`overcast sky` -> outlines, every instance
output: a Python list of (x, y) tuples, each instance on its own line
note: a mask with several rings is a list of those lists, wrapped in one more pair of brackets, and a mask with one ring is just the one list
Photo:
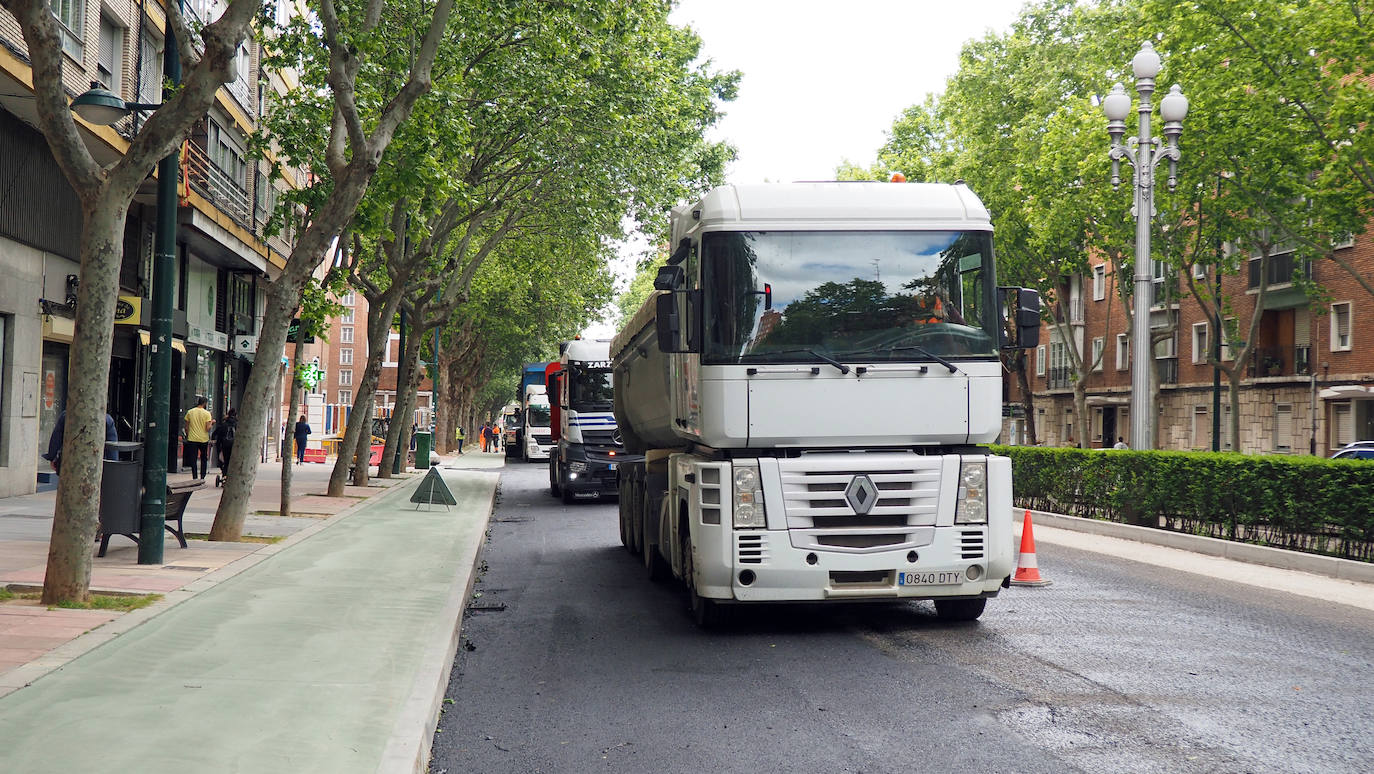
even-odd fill
[(907, 107), (923, 101), (927, 93), (943, 91), (946, 79), (957, 70), (959, 51), (966, 40), (982, 37), (987, 31), (1006, 32), (1024, 0), (680, 0), (671, 20), (694, 29), (703, 40), (703, 55), (721, 68), (743, 72), (738, 99), (724, 106), (726, 114), (715, 136), (735, 144), (739, 157), (728, 172), (729, 183), (833, 179), (836, 167), (846, 159), (865, 166), (872, 162), (896, 116)]
[[(1025, 0), (680, 0), (670, 20), (694, 29), (703, 42), (702, 55), (720, 70), (738, 70), (743, 74), (737, 99), (723, 106), (725, 114), (711, 138), (728, 140), (737, 150), (737, 160), (727, 169), (727, 182), (744, 183), (834, 179), (835, 170), (844, 159), (865, 166), (872, 163), (895, 118), (908, 106), (922, 102), (928, 93), (943, 93), (945, 81), (956, 72), (962, 44), (989, 31), (1006, 32)], [(625, 246), (615, 268), (622, 289), (644, 244), (638, 241)], [(615, 332), (610, 323), (594, 324), (587, 334), (602, 338)]]

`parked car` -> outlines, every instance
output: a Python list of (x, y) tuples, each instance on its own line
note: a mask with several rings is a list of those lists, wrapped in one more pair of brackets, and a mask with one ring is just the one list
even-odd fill
[(1347, 445), (1338, 450), (1331, 455), (1331, 459), (1369, 459), (1374, 460), (1374, 440), (1366, 440), (1364, 441), (1357, 441)]

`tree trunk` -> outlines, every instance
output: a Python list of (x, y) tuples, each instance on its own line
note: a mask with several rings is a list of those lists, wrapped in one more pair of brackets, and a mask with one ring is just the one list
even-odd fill
[[(371, 445), (371, 408), (380, 378), (390, 324), (400, 303), (402, 292), (385, 292), (375, 301), (369, 298), (368, 327), (368, 358), (362, 378), (355, 395), (354, 403), (340, 448), (340, 455), (331, 474), (327, 492), (332, 497), (342, 496), (348, 477), (349, 466), (354, 465), (354, 485), (365, 485)], [(357, 483), (359, 467), (363, 470), (361, 484)], [(348, 456), (344, 450), (352, 450), (360, 456)]]
[[(277, 399), (271, 395), (276, 370), (285, 346), (289, 326), (306, 282), (319, 262), (307, 267), (300, 261), (294, 274), (291, 265), (276, 281), (268, 283), (265, 313), (259, 336), (258, 348), (241, 403), (238, 442), (249, 448), (261, 448), (268, 406)], [(213, 541), (237, 541), (241, 536), (257, 467), (257, 455), (233, 455), (224, 488), (209, 537)], [(291, 427), (294, 417), (287, 416), (287, 427)], [(294, 457), (288, 457), (283, 464), (289, 465)], [(317, 254), (323, 261), (324, 253), (322, 248)]]
[(298, 343), (295, 348), (291, 365), (287, 420), (283, 437), (283, 444), (285, 451), (281, 473), (281, 487), (279, 511), (281, 517), (291, 517), (291, 492), (294, 466), (297, 452), (291, 447), (286, 445), (285, 439), (289, 437), (294, 439), (294, 420), (302, 398), (303, 387), (298, 377), (304, 345)]
[[(69, 601), (85, 601), (88, 597), (92, 560), (92, 546), (98, 527), (109, 376), (107, 368), (89, 368), (85, 364), (110, 362), (116, 295), (107, 289), (117, 287), (128, 198), (106, 194), (83, 204), (80, 275), (74, 335), (71, 350), (59, 480), (41, 602), (48, 605)], [(106, 503), (107, 508), (139, 508), (139, 503)]]

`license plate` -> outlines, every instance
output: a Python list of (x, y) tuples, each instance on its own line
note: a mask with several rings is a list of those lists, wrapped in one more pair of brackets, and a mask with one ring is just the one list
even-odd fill
[(963, 582), (964, 576), (962, 571), (925, 571), (921, 572), (897, 572), (897, 586), (923, 586), (946, 585), (957, 585)]
[(609, 463), (608, 468), (608, 469), (613, 471), (616, 470), (616, 463)]

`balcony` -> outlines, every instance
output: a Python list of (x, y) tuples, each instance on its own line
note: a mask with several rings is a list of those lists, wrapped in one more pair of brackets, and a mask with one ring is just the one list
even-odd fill
[(1160, 385), (1168, 385), (1177, 384), (1178, 380), (1178, 360), (1175, 356), (1166, 358), (1156, 358), (1155, 363), (1156, 374), (1157, 380)]
[(1285, 348), (1275, 347), (1259, 347), (1252, 352), (1247, 368), (1247, 375), (1251, 378), (1308, 375), (1312, 374), (1311, 363), (1311, 348), (1307, 346)]
[(252, 231), (257, 231), (253, 219), (253, 204), (249, 193), (241, 182), (212, 163), (204, 148), (194, 142), (186, 142), (182, 159), (182, 174), (187, 185), (240, 225)]
[(1048, 368), (1048, 389), (1067, 389), (1073, 386), (1075, 374), (1073, 369), (1066, 366)]

